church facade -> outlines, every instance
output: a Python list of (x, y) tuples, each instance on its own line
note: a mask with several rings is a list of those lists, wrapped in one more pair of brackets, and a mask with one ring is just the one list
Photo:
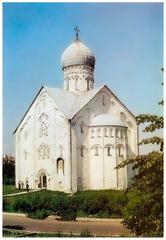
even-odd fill
[(62, 90), (54, 87), (42, 86), (35, 98), (14, 132), (15, 137), (16, 163), (16, 187), (18, 187), (18, 182), (28, 183), (30, 188), (34, 189), (43, 188), (68, 192), (75, 192), (79, 190), (96, 189), (125, 189), (129, 184), (134, 173), (131, 166), (126, 166), (120, 169), (115, 169), (116, 166), (127, 158), (132, 157), (138, 154), (137, 139), (137, 124), (134, 116), (114, 94), (106, 85), (96, 88), (94, 86), (94, 76), (95, 58), (92, 52), (85, 44), (81, 42), (77, 33), (76, 38), (66, 49), (63, 53), (61, 58), (61, 62), (64, 79), (64, 86)]

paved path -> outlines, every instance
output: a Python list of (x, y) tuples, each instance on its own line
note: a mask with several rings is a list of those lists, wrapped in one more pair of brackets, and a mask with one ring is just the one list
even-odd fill
[(75, 222), (69, 221), (70, 222), (65, 221), (49, 220), (36, 220), (28, 218), (24, 216), (16, 216), (7, 214), (3, 214), (3, 226), (7, 225), (14, 226), (18, 225), (23, 227), (24, 229), (29, 231), (48, 232), (57, 232), (70, 233), (74, 233), (78, 234), (82, 232), (83, 231), (88, 231), (95, 236), (129, 236), (131, 232), (122, 225), (121, 220), (116, 219), (116, 220), (112, 219), (112, 221), (99, 221), (91, 222), (79, 221)]
[(27, 194), (31, 192), (34, 192), (41, 191), (41, 189), (36, 189), (38, 190), (29, 190), (29, 192), (26, 191), (15, 193), (3, 195), (3, 197), (7, 197), (20, 195)]

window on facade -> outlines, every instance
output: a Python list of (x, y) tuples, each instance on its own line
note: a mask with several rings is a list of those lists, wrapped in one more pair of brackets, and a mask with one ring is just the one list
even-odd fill
[(82, 145), (81, 150), (81, 157), (85, 156), (84, 155), (84, 147)]
[(118, 129), (116, 129), (116, 137), (119, 138), (120, 136), (120, 130)]
[(60, 172), (64, 174), (64, 160), (62, 158), (58, 158), (57, 161), (57, 171), (60, 175)]
[(91, 138), (94, 138), (94, 129), (92, 129), (91, 132)]
[(88, 77), (87, 82), (87, 90), (91, 89), (90, 88), (90, 81)]
[(104, 136), (107, 137), (108, 137), (108, 133), (106, 132), (108, 132), (106, 127), (104, 130)]
[(108, 147), (107, 150), (107, 156), (112, 156), (112, 154), (111, 147)]
[(85, 132), (84, 131), (83, 123), (81, 123), (80, 128), (81, 133)]
[(121, 132), (121, 138), (123, 138), (124, 134), (123, 135), (123, 130), (121, 130), (120, 134)]
[(43, 144), (39, 146), (38, 153), (38, 159), (48, 159), (49, 157), (49, 149), (48, 145), (44, 144)]
[(101, 137), (101, 129), (98, 129), (98, 137)]
[(119, 145), (117, 148), (118, 154), (119, 157), (123, 157), (123, 152), (124, 148), (123, 145)]
[(113, 129), (110, 128), (109, 131), (109, 136), (112, 137), (113, 137)]
[(102, 99), (102, 105), (105, 105), (105, 96), (103, 94)]
[(78, 88), (78, 77), (76, 75), (75, 82), (75, 89), (77, 92)]
[(99, 147), (95, 147), (95, 156), (98, 156), (99, 155), (98, 148)]

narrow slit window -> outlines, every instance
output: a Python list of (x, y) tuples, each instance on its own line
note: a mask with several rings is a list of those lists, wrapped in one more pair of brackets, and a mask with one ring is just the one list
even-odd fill
[(91, 132), (91, 138), (94, 138), (94, 129), (92, 129)]
[(103, 94), (102, 99), (102, 104), (104, 107), (105, 103), (105, 96)]
[(99, 155), (98, 148), (99, 147), (95, 147), (95, 156), (98, 156)]
[(81, 147), (81, 157), (85, 156), (84, 155), (84, 149), (85, 148)]
[(85, 132), (84, 131), (84, 128), (82, 123), (80, 127), (81, 133)]
[(111, 149), (111, 147), (108, 147), (107, 150), (107, 156), (112, 156)]

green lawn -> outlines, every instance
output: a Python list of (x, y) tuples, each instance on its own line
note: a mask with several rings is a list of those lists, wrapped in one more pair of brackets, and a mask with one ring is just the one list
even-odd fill
[[(77, 209), (77, 217), (101, 217), (105, 218), (109, 217), (114, 218), (123, 218), (127, 213), (127, 206), (130, 206), (138, 200), (137, 192), (129, 192), (126, 194), (124, 194), (124, 191), (110, 190), (102, 190), (98, 191), (92, 190), (84, 191), (75, 193), (72, 197), (75, 202), (79, 203), (79, 209)], [(32, 205), (33, 209), (34, 207), (33, 201), (36, 207), (41, 210), (45, 208), (44, 206), (42, 209), (43, 203), (46, 207), (47, 204), (47, 211), (51, 203), (50, 201), (56, 197), (60, 196), (64, 198), (57, 198), (64, 202), (69, 198), (68, 195), (62, 192), (43, 190), (39, 192), (31, 192), (26, 195), (13, 196), (3, 198), (3, 211), (8, 212), (17, 212), (14, 209), (14, 204), (17, 202), (27, 201)], [(111, 214), (104, 210), (104, 203), (103, 201), (106, 197), (109, 201), (109, 206), (113, 209)], [(59, 203), (56, 201), (55, 205)], [(127, 197), (127, 203), (125, 202)], [(100, 211), (98, 209), (100, 205)], [(19, 210), (20, 212), (23, 210)], [(27, 211), (22, 211), (25, 212)]]
[(12, 194), (12, 193), (16, 193), (20, 192), (20, 190), (16, 188), (15, 189), (15, 185), (5, 185), (4, 183), (3, 188), (3, 195)]

